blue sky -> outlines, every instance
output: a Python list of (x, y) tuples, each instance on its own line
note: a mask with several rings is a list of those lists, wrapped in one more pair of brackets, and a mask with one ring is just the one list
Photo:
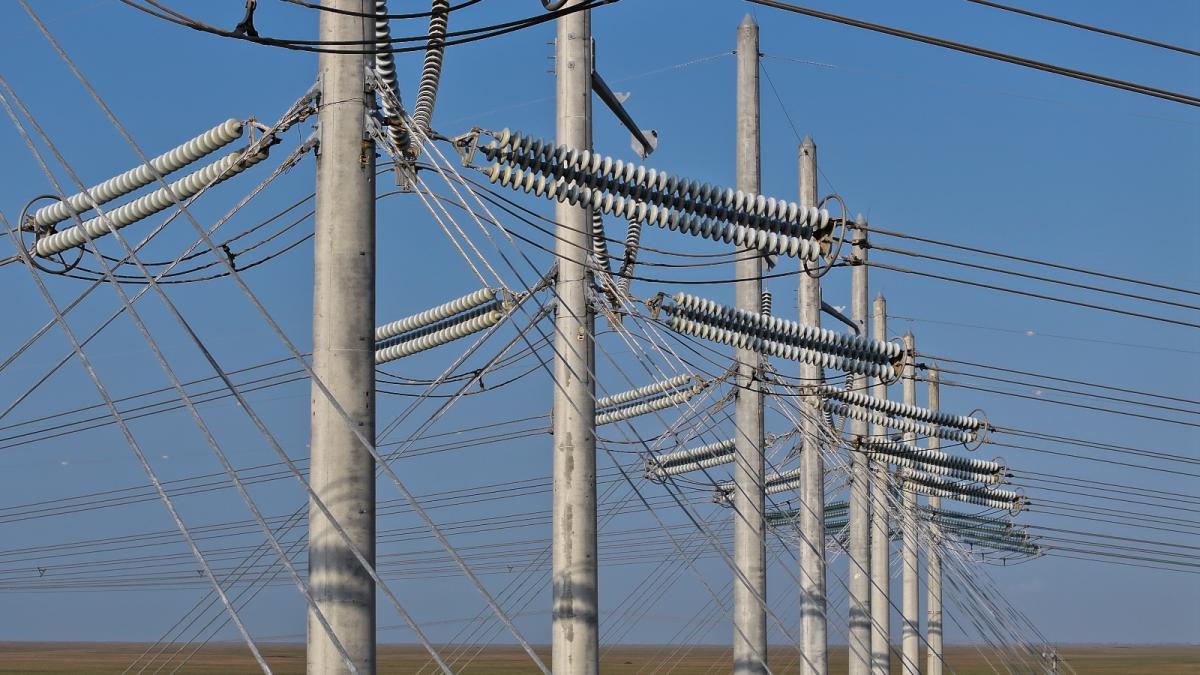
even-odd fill
[[(616, 90), (632, 93), (627, 107), (643, 127), (658, 129), (660, 144), (648, 165), (721, 184), (733, 182), (733, 31), (747, 11), (761, 23), (763, 192), (784, 198), (795, 195), (797, 137), (811, 134), (818, 143), (822, 193), (837, 192), (879, 227), (1192, 288), (1200, 287), (1200, 116), (1192, 108), (728, 0), (626, 0), (593, 13), (598, 69)], [(274, 121), (314, 80), (315, 56), (224, 40), (160, 22), (113, 1), (43, 2), (32, 3), (144, 149), (157, 154), (231, 116)], [(1200, 349), (1195, 330), (873, 269), (871, 291), (887, 295), (893, 335), (912, 329), (922, 352), (1196, 399)], [(1193, 575), (1046, 557), (1009, 568), (986, 568), (1007, 596), (1052, 640), (1067, 642), (1185, 642), (1200, 635), (1200, 585)], [(846, 3), (811, 1), (813, 7), (1168, 89), (1200, 93), (1200, 60), (950, 0)], [(433, 125), (442, 134), (511, 127), (553, 137), (552, 25), (449, 50)], [(85, 181), (100, 181), (137, 163), (134, 155), (14, 2), (0, 8), (1, 70)], [(30, 591), (7, 585), (0, 627), (4, 639), (154, 640), (207, 589)], [(147, 479), (112, 426), (0, 449), (0, 508), (143, 485)], [(379, 202), (379, 317), (382, 322), (449, 299), (480, 286), (414, 195), (396, 195)], [(1196, 429), (947, 387), (942, 406), (964, 412), (982, 407), (996, 424), (1198, 457)], [(169, 292), (222, 364), (232, 369), (286, 357), (286, 351), (237, 288), (226, 279), (172, 287)], [(420, 494), (549, 475), (549, 439), (543, 434), (404, 460), (397, 471)], [(170, 529), (170, 522), (157, 500), (0, 525), (8, 549)], [(1194, 48), (1200, 42), (1200, 4), (1070, 1), (1021, 6)], [(309, 344), (311, 247), (302, 245), (243, 276), (302, 350)], [(185, 412), (139, 418), (132, 426), (164, 479), (179, 479), (220, 470)], [(103, 379), (119, 397), (169, 385), (133, 324), (123, 317), (88, 349)], [(1015, 450), (986, 450), (1016, 469), (1197, 494), (1197, 479)], [(446, 639), (483, 605), (463, 579), (451, 576), (394, 587), (437, 639)], [(499, 393), (465, 399), (434, 431), (545, 413), (551, 385), (537, 373)], [(11, 219), (30, 196), (53, 190), (8, 120), (0, 124), (0, 208)], [(0, 269), (6, 303), (0, 350), (6, 356), (51, 317), (26, 271), (13, 264)], [(308, 384), (296, 382), (255, 393), (251, 399), (295, 458), (307, 455)], [(680, 570), (670, 601), (657, 604), (628, 640), (667, 641), (708, 600), (696, 580)], [(99, 401), (85, 373), (73, 361), (4, 422), (26, 420)], [(226, 401), (203, 408), (237, 467), (267, 464), (276, 457), (242, 414)], [(302, 602), (288, 585), (262, 593), (245, 614), (256, 635), (289, 637), (303, 632)], [(212, 374), (158, 299), (148, 298), (138, 305), (181, 378)], [(310, 193), (313, 164), (309, 157), (229, 223), (238, 232)], [(4, 407), (68, 351), (57, 328), (0, 376)], [(248, 517), (232, 490), (180, 497), (184, 520), (198, 526)], [(264, 35), (312, 36), (317, 14), (270, 0), (260, 3), (257, 26)], [(194, 210), (204, 223), (218, 217), (268, 172), (259, 169), (212, 191)], [(1195, 314), (1003, 278), (1004, 285), (1195, 321)], [(539, 3), (491, 1), (465, 12), (451, 30), (540, 12)], [(650, 568), (622, 563), (601, 569), (606, 606), (615, 607)], [(268, 514), (288, 514), (304, 500), (294, 482), (256, 484), (252, 492)], [(599, 152), (631, 158), (627, 133), (597, 104), (594, 142)], [(114, 293), (102, 287), (72, 315), (72, 326), (88, 331), (120, 305)], [(144, 258), (167, 261), (195, 239), (190, 226), (178, 221), (155, 239)], [(225, 27), (238, 22), (241, 4), (174, 0), (171, 5)], [(518, 624), (538, 643), (548, 640), (547, 598), (536, 595)], [(446, 352), (432, 352), (392, 372), (430, 378), (449, 362)], [(770, 581), (785, 616), (794, 596), (785, 558), (774, 562)], [(715, 247), (648, 230), (650, 245), (711, 254)], [(1022, 516), (1028, 522), (1099, 532), (1107, 526), (1042, 513)], [(496, 507), (492, 515), (548, 509), (549, 495), (541, 492)], [(769, 281), (779, 312), (794, 317), (794, 278)], [(892, 254), (879, 259), (936, 273), (995, 279)], [(420, 64), (412, 54), (398, 56), (403, 93), (411, 99)], [(825, 285), (826, 300), (846, 305), (849, 274), (835, 270)], [(432, 512), (441, 522), (481, 518), (481, 508), (466, 504)], [(60, 303), (76, 296), (86, 281), (49, 279)], [(411, 512), (380, 516), (380, 529), (416, 527)], [(1123, 535), (1195, 544), (1194, 538), (1126, 529)], [(703, 642), (726, 642), (729, 626), (719, 620), (698, 638)], [(496, 532), (456, 536), (462, 547), (500, 541)], [(382, 397), (381, 425), (410, 401)], [(275, 158), (302, 141), (308, 126), (289, 132)], [(394, 35), (420, 34), (425, 26), (417, 21), (394, 23)], [(653, 527), (653, 520), (633, 514), (615, 528)], [(714, 284), (697, 292), (728, 301), (732, 289)], [(617, 341), (605, 343), (614, 360), (634, 364)], [(380, 602), (380, 625), (399, 624), (392, 607)], [(725, 580), (719, 559), (702, 566), (711, 579)], [(670, 285), (634, 282), (645, 297)], [(619, 391), (621, 378), (606, 372), (600, 386)], [(382, 482), (379, 499), (396, 499), (395, 488)], [(310, 222), (280, 239), (289, 242), (310, 230)], [(722, 276), (702, 269), (672, 278)], [(382, 636), (402, 642), (412, 638), (397, 629)], [(528, 528), (512, 536), (534, 538), (544, 533)], [(524, 201), (547, 216), (550, 204)], [(415, 416), (395, 439), (416, 429)], [(506, 576), (484, 577), (500, 589)], [(253, 533), (233, 543), (258, 544)]]

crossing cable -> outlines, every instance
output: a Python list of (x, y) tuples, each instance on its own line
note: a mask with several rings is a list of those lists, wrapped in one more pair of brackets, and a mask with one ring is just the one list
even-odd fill
[[(375, 19), (398, 20), (424, 18), (433, 16), (434, 11), (407, 13), (365, 13), (328, 6), (305, 0), (282, 0), (285, 2), (315, 10), (341, 15)], [(477, 4), (483, 0), (463, 0), (462, 2), (446, 7), (443, 11), (451, 13)]]
[[(1200, 406), (1200, 400), (1190, 399), (1164, 395), (1152, 392), (1096, 383), (1087, 381), (1048, 375), (1038, 372), (1021, 370), (993, 365), (918, 352), (919, 355), (935, 361), (959, 364), (965, 366), (1045, 379), (1055, 381), (1124, 393), (1155, 398)], [(1084, 395), (1094, 396), (1092, 393)], [(1072, 393), (1083, 393), (1081, 392), (1068, 392)], [(1043, 386), (1042, 388), (1052, 388)], [(980, 377), (975, 375), (971, 377)]]
[[(1097, 406), (1080, 403), (1047, 398), (1039, 396), (974, 385), (943, 379), (942, 383), (947, 386), (1035, 401), (1104, 413), (1131, 417), (1153, 421), (1200, 428), (1200, 423), (1186, 421)], [(1155, 406), (1147, 404), (1157, 408), (1162, 406)]]
[(983, 375), (966, 371), (951, 369), (939, 366), (939, 372), (995, 382), (1031, 388), (1037, 390), (1047, 390), (1077, 396), (1087, 397), (1131, 405), (1147, 407), (1167, 411), (1196, 415), (1200, 415), (1200, 410), (1196, 410), (1161, 404), (1151, 403), (1090, 392), (1063, 388), (1037, 383)]
[[(203, 554), (197, 546), (166, 492), (162, 489), (157, 476), (124, 420), (120, 418), (120, 414), (87, 356), (83, 352), (79, 342), (42, 280), (32, 269), (32, 262), (22, 246), (11, 224), (0, 213), (0, 219), (8, 231), (10, 237), (31, 270), (31, 274), (43, 297), (72, 346), (82, 365), (115, 418), (120, 419), (119, 425), (124, 437), (153, 484), (172, 518), (226, 609), (243, 639), (262, 671), (268, 675), (272, 672), (257, 647), (212, 571)], [(0, 101), (15, 123), (19, 123), (6, 97), (0, 97)]]
[[(545, 666), (510, 620), (496, 604), (486, 589), (454, 549), (400, 479), (377, 452), (372, 440), (365, 437), (322, 380), (316, 376), (295, 345), (238, 273), (230, 261), (222, 260), (234, 281), (297, 361), (308, 373), (314, 385), (362, 446), (376, 461), (390, 480), (410, 503), (412, 508), (435, 534), (475, 587), (494, 609), (499, 619), (506, 624), (533, 661), (543, 672), (547, 672)], [(25, 0), (21, 0), (22, 5), (51, 45), (102, 110), (105, 115), (143, 162), (149, 160), (95, 89), (47, 29), (45, 25)], [(214, 255), (219, 255), (214, 243), (184, 204), (180, 203), (180, 208)], [(158, 176), (159, 183), (164, 183), (162, 176)]]
[[(213, 233), (237, 213), (289, 167), (289, 162), (298, 158), (299, 149), (242, 199), (210, 228), (209, 233)], [(0, 420), (6, 416), (73, 357), (68, 353), (40, 379), (30, 387), (0, 414)], [(4, 370), (48, 331), (54, 324), (53, 320), (46, 323), (0, 365), (0, 371)], [(77, 306), (104, 282), (104, 278), (98, 278), (74, 299), (63, 307), (64, 316)], [(181, 262), (192, 257), (191, 252), (202, 242), (198, 240), (191, 245), (154, 278), (163, 279)], [(123, 306), (118, 309), (80, 342), (85, 346), (125, 311)], [(135, 254), (179, 214), (175, 212), (141, 240), (132, 250)], [(147, 285), (132, 297), (134, 302), (151, 289)], [(128, 258), (112, 259), (118, 265), (128, 262)], [(303, 100), (299, 99), (292, 109)], [(286, 124), (287, 115), (281, 123)], [(7, 84), (1, 77), (0, 82)]]
[(1010, 276), (1064, 286), (1146, 302), (1186, 309), (1200, 311), (1200, 305), (1191, 304), (1086, 284), (1032, 274), (971, 262), (877, 244), (868, 244), (868, 248), (894, 254), (917, 258)]
[(777, 0), (747, 0), (753, 3), (889, 35), (1042, 71), (1071, 78), (1191, 106), (1200, 106), (1200, 98), (1193, 96), (1055, 65), (1026, 58), (908, 31), (819, 11)]
[(1096, 310), (1191, 328), (1200, 328), (1200, 323), (1179, 320), (1075, 300), (1066, 299), (1034, 292), (1021, 290), (975, 281), (915, 270), (875, 261), (865, 261), (866, 265), (899, 273), (919, 276), (1027, 297)]
[(979, 324), (948, 321), (897, 315), (889, 315), (889, 318), (903, 321), (981, 330), (1018, 335), (1028, 337), (1051, 338), (1069, 341), (1120, 347), (1151, 350), (1193, 356), (1200, 355), (1200, 350), (1193, 350), (1155, 345), (1060, 334)]
[[(120, 0), (123, 4), (160, 19), (191, 29), (224, 37), (292, 50), (323, 53), (352, 54), (375, 54), (382, 50), (396, 54), (425, 50), (424, 46), (380, 48), (375, 41), (331, 41), (283, 39), (257, 36), (221, 29), (173, 10), (156, 0)], [(447, 37), (457, 38), (446, 41), (445, 46), (465, 44), (503, 35), (541, 24), (578, 11), (584, 11), (614, 3), (619, 0), (586, 0), (585, 3), (542, 15), (461, 31), (447, 33)], [(428, 39), (426, 35), (413, 37), (389, 38), (388, 43), (393, 44), (422, 41)], [(362, 49), (330, 49), (320, 45), (350, 46), (363, 45)]]
[[(475, 198), (478, 199), (478, 197)], [(493, 221), (495, 220), (493, 219), (492, 219)], [(481, 204), (482, 206), (482, 203)], [(486, 210), (486, 207), (485, 208)]]
[[(483, 343), (491, 334), (491, 332), (483, 336), (470, 348), (463, 353), (451, 366), (446, 369), (440, 377), (431, 384), (431, 386), (436, 386), (453, 372), (474, 350), (479, 348)], [(471, 379), (464, 384), (460, 390), (459, 394), (462, 395), (468, 388), (472, 386), (477, 379), (482, 377), (487, 370), (487, 365), (484, 368), (475, 372)], [(387, 457), (387, 461), (392, 461), (407, 449), (401, 446), (399, 449)], [(516, 343), (516, 339), (514, 339), (497, 356), (493, 361), (493, 363), (501, 357)], [(305, 513), (306, 506), (301, 506), (293, 515)], [(389, 431), (386, 429), (380, 434), (380, 438), (384, 438)], [(447, 410), (449, 405), (452, 405), (454, 401), (447, 402)], [(537, 320), (536, 318), (532, 323), (536, 324)], [(272, 575), (271, 580), (274, 580), (274, 575)], [(538, 317), (543, 315), (539, 312)], [(530, 295), (525, 297), (530, 297), (532, 293)], [(521, 334), (525, 333), (523, 330)], [(215, 635), (215, 630), (213, 634)]]
[(1092, 276), (1179, 293), (1200, 296), (1200, 290), (1189, 289), (1141, 279), (1050, 261), (991, 250), (976, 246), (940, 240), (898, 231), (885, 229), (872, 225), (859, 225), (858, 227), (869, 232), (889, 237), (905, 239), (983, 255)]
[[(340, 525), (277, 440), (166, 293), (156, 283), (116, 227), (110, 227), (111, 233), (145, 277), (149, 287), (155, 291), (249, 418), (312, 499), (310, 503), (320, 509), (351, 552), (405, 620), (432, 656), (440, 662), (441, 658), (427, 638), (390, 589), (377, 574), (368, 559)], [(341, 644), (306, 586), (291, 564), (225, 455), (185, 389), (159, 349), (149, 330), (120, 284), (113, 283), (113, 287), (129, 315), (134, 321), (210, 446), (217, 455), (227, 475), (233, 482), (281, 560), (285, 562), (296, 584), (351, 672), (358, 672), (349, 654)], [(107, 219), (107, 215), (86, 191), (86, 185), (74, 171), (48, 136), (12, 91), (7, 90), (59, 162), (88, 197), (99, 218)], [(35, 147), (30, 142), (30, 149), (60, 194), (65, 194)], [(99, 254), (89, 230), (81, 229), (94, 253)], [(103, 258), (98, 258), (107, 275), (111, 275), (111, 268)], [(164, 181), (156, 167), (146, 163), (160, 181)], [(164, 187), (172, 200), (180, 202), (170, 187)], [(259, 144), (265, 144), (273, 136), (269, 132), (260, 139)], [(252, 144), (244, 153), (248, 155), (258, 151)], [(73, 213), (79, 228), (83, 227), (80, 216)], [(443, 664), (444, 672), (451, 672)]]
[(1200, 56), (1200, 52), (1190, 49), (1109, 29), (1089, 25), (994, 2), (990, 0), (966, 0), (972, 3), (1055, 23), (1151, 46), (1169, 50), (1193, 56)]

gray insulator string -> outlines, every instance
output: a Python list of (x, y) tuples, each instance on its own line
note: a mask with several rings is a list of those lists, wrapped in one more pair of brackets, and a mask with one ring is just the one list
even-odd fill
[(444, 55), (445, 42), (450, 6), (449, 0), (432, 0), (427, 46), (412, 118), (414, 125), (423, 130), (429, 130), (439, 84)]

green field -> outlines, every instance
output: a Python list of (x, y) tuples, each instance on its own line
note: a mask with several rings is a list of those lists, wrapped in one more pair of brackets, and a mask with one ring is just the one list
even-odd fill
[[(108, 675), (122, 673), (145, 649), (147, 645), (117, 643), (0, 643), (0, 673)], [(1060, 653), (1080, 675), (1195, 675), (1200, 672), (1200, 646), (1079, 646), (1060, 647)], [(623, 646), (605, 650), (601, 671), (615, 675), (653, 672), (692, 675), (727, 672), (728, 651), (721, 647), (696, 647), (689, 649), (649, 646)], [(242, 646), (214, 645), (200, 650), (175, 673), (253, 674), (261, 672)], [(524, 653), (514, 647), (490, 647), (467, 664), (462, 661), (453, 664), (455, 671), (467, 675), (509, 675), (538, 673)], [(992, 660), (1000, 672), (1005, 672), (994, 653), (963, 646), (947, 647), (947, 673), (974, 675), (995, 672), (987, 660)], [(379, 673), (404, 674), (417, 672), (428, 660), (420, 647), (388, 646), (379, 649)], [(293, 675), (304, 673), (303, 647), (289, 644), (260, 646), (274, 673)], [(779, 675), (799, 672), (795, 650), (774, 647), (771, 655), (772, 671)], [(831, 650), (830, 674), (845, 673), (845, 647)], [(180, 657), (159, 672), (171, 672), (184, 661)], [(1063, 666), (1059, 672), (1071, 672)], [(894, 662), (893, 672), (900, 671)]]

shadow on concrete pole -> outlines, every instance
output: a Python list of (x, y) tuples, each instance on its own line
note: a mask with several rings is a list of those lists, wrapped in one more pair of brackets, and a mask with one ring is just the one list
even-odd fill
[[(919, 561), (918, 538), (918, 502), (916, 492), (906, 489), (902, 491), (902, 625), (901, 644), (902, 670), (905, 675), (919, 675), (920, 644), (919, 635), (919, 586), (918, 569)], [(915, 343), (914, 337), (911, 332), (903, 336), (906, 355), (902, 380), (903, 403), (916, 406)], [(909, 432), (904, 435), (905, 442), (915, 446), (917, 438), (915, 433)]]
[[(554, 673), (586, 675), (598, 674), (598, 599), (596, 497), (595, 383), (592, 374), (594, 359), (594, 318), (589, 299), (592, 274), (588, 267), (591, 220), (590, 209), (565, 203), (556, 205), (556, 253), (558, 261), (553, 414), (553, 455), (552, 668)], [(592, 59), (590, 9), (558, 17), (555, 47), (557, 143), (580, 149), (591, 149)], [(566, 8), (580, 4), (585, 0), (568, 0)]]
[[(741, 675), (758, 675), (766, 673), (767, 638), (765, 602), (766, 594), (764, 492), (764, 435), (763, 396), (759, 385), (762, 356), (754, 350), (738, 348), (736, 355), (738, 364), (735, 421), (734, 559), (737, 570), (733, 586), (734, 622), (733, 649), (733, 673)], [(736, 169), (737, 190), (755, 194), (760, 193), (759, 27), (747, 14), (737, 30)], [(735, 295), (737, 308), (759, 313), (762, 297), (762, 258), (754, 247), (744, 247), (737, 250)]]
[[(872, 488), (871, 581), (872, 591), (871, 606), (872, 622), (871, 646), (873, 675), (889, 675), (890, 669), (890, 525), (888, 495), (888, 465), (884, 462), (872, 461)], [(888, 340), (886, 306), (886, 299), (880, 294), (874, 299), (872, 327), (874, 340)], [(881, 379), (874, 379), (872, 395), (880, 399), (887, 399), (887, 386)], [(886, 438), (887, 428), (880, 425), (872, 425), (871, 434), (877, 438)]]
[[(849, 553), (848, 560), (849, 586), (848, 675), (869, 675), (871, 663), (871, 517), (870, 470), (867, 454), (860, 450), (851, 452), (851, 490), (849, 508)], [(862, 337), (868, 335), (869, 297), (865, 221), (860, 215), (855, 222), (852, 255), (852, 319)], [(861, 420), (852, 420), (851, 433), (856, 440), (866, 438), (869, 424)], [(869, 390), (869, 378), (858, 374), (854, 379), (854, 390), (867, 394)]]
[[(943, 635), (941, 533), (936, 521), (930, 519), (930, 541), (927, 550), (927, 660), (926, 671), (927, 675), (943, 675)], [(935, 411), (940, 410), (940, 375), (937, 369), (929, 369), (928, 374), (928, 409)], [(936, 513), (940, 510), (941, 500), (939, 496), (928, 496), (928, 504), (932, 513)], [(940, 450), (940, 438), (934, 435), (928, 438), (928, 449), (935, 451)]]
[[(804, 416), (801, 422), (802, 450), (801, 454), (800, 523), (802, 538), (800, 546), (800, 612), (802, 640), (801, 672), (806, 675), (825, 675), (827, 671), (826, 568), (824, 518), (824, 463), (821, 453), (820, 398), (814, 392), (805, 395)], [(800, 205), (807, 207), (817, 204), (817, 148), (812, 139), (806, 137), (799, 148), (799, 171)], [(821, 296), (819, 279), (809, 275), (803, 268), (808, 263), (802, 262), (798, 291), (800, 323), (819, 327), (821, 320)], [(823, 381), (822, 366), (802, 362), (800, 371), (801, 385), (814, 387)]]
[[(375, 148), (363, 124), (367, 110), (374, 105), (374, 94), (368, 90), (364, 73), (371, 55), (321, 53), (318, 58), (321, 93), (314, 246), (313, 370), (356, 427), (350, 428), (329, 399), (314, 384), (311, 401), (311, 487), (365, 558), (374, 566), (375, 544), (375, 464), (356, 434), (375, 439), (375, 369), (374, 358), (375, 300)], [(376, 668), (376, 611), (374, 582), (319, 507), (309, 504), (309, 580), (314, 600), (361, 674), (372, 674)], [(323, 6), (352, 13), (319, 12), (321, 41), (371, 41), (374, 34), (373, 20), (353, 13), (372, 15), (375, 3), (365, 0), (324, 0)], [(343, 659), (311, 610), (308, 615), (307, 672), (325, 674), (347, 672)]]

